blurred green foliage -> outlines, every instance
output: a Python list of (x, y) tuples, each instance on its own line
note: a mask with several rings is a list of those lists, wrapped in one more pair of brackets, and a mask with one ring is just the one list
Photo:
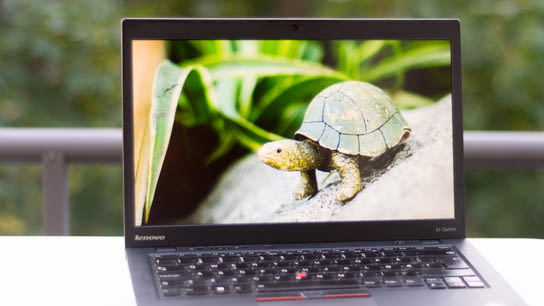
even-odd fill
[(70, 200), (71, 204), (71, 222), (70, 226), (72, 235), (95, 235), (99, 236), (116, 235), (122, 235), (123, 231), (123, 212), (122, 205), (123, 201), (122, 188), (122, 171), (121, 167), (104, 164), (99, 165), (71, 164), (69, 168), (69, 186), (71, 194)]
[[(446, 17), (460, 18), (462, 22), (464, 117), (465, 128), (469, 130), (544, 130), (544, 88), (541, 75), (544, 70), (544, 0), (476, 0), (472, 1), (332, 0), (301, 1), (297, 0), (193, 0), (99, 0), (95, 1), (69, 0), (36, 1), (30, 0), (0, 0), (0, 126), (37, 126), (120, 127), (120, 104), (119, 20), (123, 16), (144, 17), (156, 16), (201, 17), (423, 17), (429, 18)], [(542, 170), (509, 171), (505, 170), (470, 170), (466, 173), (469, 235), (544, 237), (544, 197), (542, 193), (544, 182)], [(122, 234), (121, 201), (121, 172), (119, 166), (95, 170), (95, 165), (70, 166), (73, 233), (90, 235), (103, 234)], [(0, 234), (36, 234), (41, 232), (41, 202), (40, 167), (33, 165), (2, 165), (0, 169)], [(88, 216), (91, 212), (100, 217)], [(91, 218), (98, 223), (90, 224)]]
[(55, 1), (40, 2), (29, 0), (3, 0), (0, 12), (0, 52), (1, 56), (0, 69), (0, 126), (119, 126), (121, 122), (120, 107), (120, 71), (119, 5), (112, 1)]
[(25, 164), (2, 164), (0, 167), (0, 235), (19, 235), (23, 234), (30, 235), (38, 235), (42, 230), (41, 181), (41, 168), (39, 165)]

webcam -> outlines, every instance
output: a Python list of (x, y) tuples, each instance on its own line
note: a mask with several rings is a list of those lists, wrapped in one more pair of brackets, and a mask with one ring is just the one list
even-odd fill
[(298, 29), (298, 25), (296, 24), (294, 24), (291, 26), (292, 30), (293, 31), (297, 31)]

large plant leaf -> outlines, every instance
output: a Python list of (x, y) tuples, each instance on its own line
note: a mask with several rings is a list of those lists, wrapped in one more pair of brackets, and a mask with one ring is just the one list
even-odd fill
[[(182, 90), (189, 76), (194, 77), (195, 82), (201, 84), (196, 86), (204, 90), (204, 97), (207, 103), (200, 103), (198, 107), (200, 112), (207, 112), (212, 106), (213, 92), (211, 92), (211, 79), (206, 71), (203, 67), (193, 66), (181, 68), (168, 61), (164, 61), (157, 71), (153, 88), (152, 101), (148, 122), (144, 132), (144, 148), (141, 153), (146, 155), (140, 158), (142, 167), (137, 173), (136, 180), (144, 182), (146, 186), (146, 195), (143, 203), (137, 203), (136, 208), (140, 216), (143, 210), (144, 223), (148, 222), (152, 203), (155, 191), (168, 146), (173, 126), (176, 111)], [(196, 77), (191, 75), (196, 73)]]
[[(148, 146), (143, 146), (143, 142), (145, 137), (145, 128), (148, 123), (148, 116), (150, 109), (153, 84), (156, 71), (164, 59), (165, 45), (165, 41), (134, 41), (132, 45), (133, 55), (133, 62), (139, 64), (133, 64), (133, 142), (135, 175), (148, 170), (141, 166), (139, 158), (150, 154), (141, 151), (147, 150)], [(134, 190), (135, 202), (142, 207), (145, 200), (146, 186), (141, 181), (134, 185)], [(138, 216), (134, 215), (135, 220), (135, 224), (141, 224), (143, 215), (139, 214)], [(141, 178), (146, 175), (140, 175)]]

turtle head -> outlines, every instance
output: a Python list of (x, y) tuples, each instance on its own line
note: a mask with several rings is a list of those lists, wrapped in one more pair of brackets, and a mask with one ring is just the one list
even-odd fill
[(276, 169), (290, 171), (297, 171), (315, 169), (312, 161), (312, 157), (305, 154), (306, 150), (303, 150), (303, 146), (307, 146), (306, 142), (286, 139), (287, 140), (282, 140), (266, 143), (259, 149), (258, 154), (259, 159), (264, 163)]

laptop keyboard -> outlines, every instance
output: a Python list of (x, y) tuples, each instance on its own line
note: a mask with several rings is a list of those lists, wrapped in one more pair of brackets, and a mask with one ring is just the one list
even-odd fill
[[(367, 288), (421, 287), (432, 289), (441, 289), (484, 288), (485, 284), (453, 248), (445, 246), (430, 246), (424, 247), (370, 248), (357, 248), (310, 250), (300, 250), (209, 253), (152, 253), (150, 257), (161, 296), (223, 295), (228, 294), (255, 294), (263, 300), (285, 299), (289, 292), (325, 292), (329, 297), (368, 296)], [(293, 297), (301, 296), (294, 293)]]

